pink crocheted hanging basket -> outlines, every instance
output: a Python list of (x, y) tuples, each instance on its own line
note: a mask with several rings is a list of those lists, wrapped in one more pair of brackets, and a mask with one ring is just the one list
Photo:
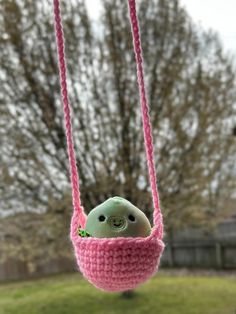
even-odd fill
[(108, 292), (115, 292), (133, 289), (148, 280), (151, 276), (155, 274), (158, 269), (160, 258), (164, 248), (164, 244), (160, 238), (162, 233), (161, 228), (161, 225), (159, 231), (155, 226), (149, 237), (143, 238), (139, 237), (135, 238), (90, 238), (92, 237), (85, 238), (78, 236), (76, 231), (78, 226), (79, 217), (76, 215), (72, 217), (72, 225), (71, 239), (73, 244), (78, 266), (84, 277), (96, 287)]
[(79, 226), (85, 228), (86, 216), (81, 205), (79, 185), (79, 180), (74, 149), (71, 121), (71, 112), (68, 95), (65, 57), (63, 31), (60, 12), (60, 5), (59, 0), (54, 0), (55, 31), (56, 36), (60, 75), (60, 80), (65, 122), (67, 145), (70, 166), (72, 190), (73, 204), (74, 210), (71, 222), (71, 237), (78, 265), (85, 278), (95, 286), (106, 291), (125, 291), (136, 287), (147, 280), (157, 271), (164, 246), (162, 241), (163, 233), (163, 226), (159, 200), (154, 162), (154, 156), (148, 104), (146, 96), (141, 45), (135, 0), (128, 0), (135, 55), (142, 116), (146, 155), (154, 208), (153, 217), (153, 222), (154, 226), (150, 236), (143, 238), (139, 237), (135, 238), (86, 238), (80, 237), (77, 233)]

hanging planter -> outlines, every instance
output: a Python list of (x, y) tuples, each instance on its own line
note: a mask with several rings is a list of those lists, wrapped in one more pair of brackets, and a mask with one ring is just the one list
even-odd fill
[(96, 287), (106, 291), (123, 291), (133, 289), (150, 278), (158, 269), (160, 258), (164, 248), (162, 240), (163, 234), (163, 226), (156, 180), (156, 176), (154, 164), (153, 147), (149, 114), (149, 110), (146, 96), (141, 46), (135, 0), (128, 0), (133, 39), (135, 55), (137, 67), (137, 73), (141, 107), (145, 145), (154, 209), (153, 214), (153, 227), (149, 236), (143, 237), (135, 236), (107, 238), (88, 237), (79, 235), (78, 230), (80, 227), (85, 228), (87, 218), (81, 205), (79, 186), (79, 180), (76, 163), (73, 141), (71, 121), (71, 113), (68, 96), (67, 87), (66, 67), (64, 49), (64, 42), (60, 11), (59, 0), (54, 0), (54, 5), (55, 27), (60, 75), (61, 90), (64, 112), (67, 146), (70, 166), (72, 190), (73, 204), (74, 210), (71, 222), (71, 239), (73, 244), (78, 266), (84, 277)]

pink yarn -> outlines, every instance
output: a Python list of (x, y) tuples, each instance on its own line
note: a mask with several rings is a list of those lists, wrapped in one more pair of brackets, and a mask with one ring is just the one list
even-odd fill
[(55, 28), (57, 43), (58, 58), (59, 64), (60, 77), (61, 93), (63, 104), (65, 125), (67, 144), (67, 148), (69, 160), (71, 177), (72, 191), (72, 197), (73, 201), (74, 213), (79, 220), (82, 227), (85, 227), (86, 216), (81, 205), (79, 185), (79, 180), (74, 149), (71, 120), (71, 113), (68, 95), (67, 84), (66, 64), (65, 60), (64, 45), (63, 31), (61, 19), (60, 8), (59, 0), (54, 0), (54, 10), (55, 24)]
[(66, 133), (68, 153), (70, 166), (73, 204), (74, 210), (71, 222), (71, 239), (73, 244), (78, 265), (85, 278), (95, 286), (106, 291), (122, 291), (132, 289), (145, 281), (149, 278), (157, 271), (160, 259), (164, 246), (162, 241), (163, 231), (162, 215), (160, 209), (154, 162), (153, 146), (151, 130), (151, 125), (149, 117), (149, 110), (146, 95), (144, 80), (144, 76), (141, 45), (135, 0), (128, 0), (137, 69), (138, 82), (142, 114), (143, 128), (149, 176), (152, 193), (154, 208), (153, 219), (154, 225), (151, 235), (145, 238), (135, 237), (137, 238), (83, 238), (77, 235), (78, 226), (84, 228), (86, 221), (86, 216), (80, 202), (79, 180), (76, 163), (72, 133), (70, 104), (69, 103), (66, 78), (66, 69), (63, 32), (61, 20), (59, 0), (54, 0), (55, 31), (56, 35), (60, 77), (61, 91), (64, 113)]
[(160, 212), (159, 198), (156, 179), (156, 173), (154, 163), (154, 159), (153, 144), (151, 126), (149, 115), (149, 109), (146, 94), (144, 79), (143, 60), (142, 55), (141, 40), (140, 38), (138, 21), (136, 11), (136, 5), (135, 0), (128, 0), (129, 6), (130, 18), (133, 37), (133, 41), (136, 60), (137, 68), (137, 73), (139, 89), (141, 106), (142, 113), (143, 129), (144, 136), (147, 161), (149, 173), (149, 178), (152, 191), (153, 202), (154, 208), (154, 224), (157, 219)]
[(112, 238), (108, 239), (104, 238), (77, 238), (73, 240), (75, 252), (79, 267), (85, 278), (95, 286), (100, 289), (111, 292), (118, 291), (123, 291), (133, 289), (150, 278), (157, 270), (159, 262), (164, 246), (162, 241), (158, 240), (156, 236), (152, 234), (148, 237), (144, 238)]

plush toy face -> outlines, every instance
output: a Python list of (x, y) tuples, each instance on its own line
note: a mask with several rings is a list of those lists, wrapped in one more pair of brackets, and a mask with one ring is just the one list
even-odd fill
[(151, 230), (151, 226), (147, 218), (144, 213), (128, 201), (120, 197), (114, 197), (109, 199), (92, 210), (89, 214), (87, 218), (86, 226), (85, 230), (93, 237), (101, 238), (122, 237), (145, 237), (150, 235)]

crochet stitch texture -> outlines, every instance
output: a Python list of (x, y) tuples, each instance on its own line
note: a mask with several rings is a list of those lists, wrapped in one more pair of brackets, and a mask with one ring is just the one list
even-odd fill
[(137, 73), (142, 115), (144, 137), (149, 175), (154, 207), (153, 218), (153, 222), (154, 226), (152, 230), (151, 235), (145, 238), (103, 238), (81, 237), (77, 234), (78, 226), (85, 227), (86, 217), (80, 199), (79, 180), (74, 149), (71, 120), (71, 113), (68, 94), (63, 32), (61, 20), (59, 0), (54, 0), (55, 31), (56, 35), (60, 77), (61, 91), (64, 113), (68, 155), (69, 159), (71, 178), (73, 204), (74, 210), (71, 222), (71, 237), (78, 265), (85, 278), (95, 286), (106, 291), (122, 291), (132, 289), (147, 280), (157, 271), (164, 246), (162, 241), (163, 233), (163, 226), (156, 180), (156, 176), (154, 164), (154, 156), (148, 105), (146, 97), (141, 46), (138, 23), (136, 12), (135, 0), (128, 0), (134, 47), (137, 69)]
[[(77, 232), (79, 217), (75, 213), (72, 218), (71, 227), (71, 238), (74, 248), (75, 254), (79, 268), (85, 278), (96, 287), (103, 290), (111, 292), (129, 290), (135, 288), (140, 284), (148, 280), (158, 269), (160, 258), (164, 248), (164, 244), (161, 239), (160, 229), (158, 226), (154, 227), (150, 236), (145, 238), (139, 237), (135, 238), (131, 237), (127, 238), (96, 238), (90, 237), (86, 238), (78, 236)], [(158, 216), (159, 223), (161, 223), (162, 216)], [(86, 218), (84, 215), (84, 222)]]

